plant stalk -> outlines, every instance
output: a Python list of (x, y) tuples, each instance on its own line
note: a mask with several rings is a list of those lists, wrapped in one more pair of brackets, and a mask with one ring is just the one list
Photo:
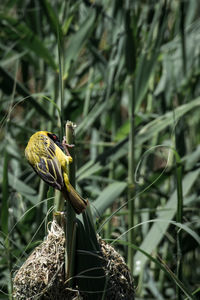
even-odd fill
[[(134, 96), (134, 92), (133, 83), (129, 88), (130, 110), (129, 117), (130, 123), (129, 144), (128, 168), (128, 228), (131, 229), (128, 233), (128, 242), (129, 242), (131, 246), (134, 242), (134, 234), (132, 229), (134, 225), (134, 200), (133, 200), (135, 195), (134, 184), (134, 172), (135, 168), (134, 153), (134, 146), (135, 126), (135, 122), (134, 107), (135, 109), (134, 100), (135, 102)], [(132, 247), (128, 247), (128, 263), (131, 273), (132, 275), (133, 273), (133, 255), (134, 251)]]
[[(183, 200), (182, 181), (182, 166), (180, 160), (180, 158), (177, 153), (176, 156), (176, 170), (177, 190), (177, 207), (176, 220), (177, 222), (182, 224), (183, 220)], [(182, 264), (183, 266), (182, 259), (182, 232), (179, 228), (177, 231), (177, 277), (181, 282), (182, 280)], [(179, 286), (178, 285), (176, 286), (177, 300), (181, 300), (182, 299), (181, 290)]]
[[(76, 226), (75, 222), (76, 216), (74, 210), (69, 201), (67, 201), (66, 206), (66, 222), (65, 235), (66, 241), (65, 262), (65, 274), (67, 282), (68, 287), (72, 287), (73, 285), (73, 280), (72, 280), (74, 273), (74, 261), (75, 253), (76, 231)], [(71, 157), (72, 157), (73, 161), (68, 167), (69, 180), (72, 186), (75, 188), (75, 151), (74, 147), (73, 147), (69, 149)], [(66, 134), (66, 141), (68, 145), (74, 144), (75, 140), (74, 131), (75, 126), (71, 121), (67, 121), (65, 130)]]
[(180, 25), (181, 41), (182, 60), (183, 64), (183, 72), (184, 76), (186, 76), (187, 70), (187, 60), (186, 49), (186, 45), (185, 28), (185, 9), (186, 9), (184, 1), (180, 1)]

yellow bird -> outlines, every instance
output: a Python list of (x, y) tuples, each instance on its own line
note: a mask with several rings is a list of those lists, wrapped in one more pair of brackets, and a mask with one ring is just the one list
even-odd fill
[(25, 150), (25, 155), (29, 163), (33, 168), (36, 173), (48, 184), (61, 191), (63, 194), (66, 200), (70, 201), (71, 204), (77, 214), (80, 214), (85, 209), (87, 205), (87, 201), (80, 196), (72, 186), (69, 181), (67, 169), (67, 165), (72, 162), (72, 156), (64, 154), (64, 148), (56, 135), (50, 132), (46, 131), (39, 131), (32, 135), (29, 141)]

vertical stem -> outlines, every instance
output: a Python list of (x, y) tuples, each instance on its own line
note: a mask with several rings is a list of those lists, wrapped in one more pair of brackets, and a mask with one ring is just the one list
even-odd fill
[[(176, 172), (176, 176), (175, 174), (177, 186), (177, 205), (176, 220), (177, 222), (182, 223), (183, 219), (183, 201), (182, 180), (182, 170), (181, 159), (177, 151), (175, 150), (178, 148), (178, 144), (176, 130), (175, 133), (175, 145), (176, 149), (173, 151), (175, 156)], [(181, 282), (182, 280), (182, 233), (180, 229), (177, 229), (177, 236), (176, 234), (177, 242), (177, 268), (176, 273), (177, 277)], [(180, 286), (176, 285), (176, 298), (177, 300), (181, 300), (182, 298)], [(173, 115), (174, 121), (175, 119), (175, 112)]]
[(57, 28), (58, 43), (58, 47), (59, 65), (59, 87), (61, 103), (60, 108), (61, 106), (61, 136), (63, 136), (63, 132), (64, 116), (64, 104), (63, 106), (64, 100), (64, 86), (63, 69), (64, 62), (63, 45), (63, 41), (60, 32), (59, 28)]
[[(116, 134), (117, 129), (118, 115), (118, 106), (114, 107), (112, 112), (111, 115), (112, 122), (111, 129), (112, 132), (111, 137), (111, 142), (113, 141)], [(112, 227), (112, 219), (106, 224), (105, 231), (105, 238), (111, 239)], [(115, 169), (116, 165), (115, 162), (112, 162), (110, 163), (109, 178), (114, 179), (115, 175)], [(107, 210), (108, 215), (111, 215), (112, 213), (112, 207), (109, 207)]]
[[(177, 222), (182, 223), (183, 219), (183, 201), (182, 182), (182, 168), (178, 154), (176, 152), (176, 170), (177, 190), (177, 211), (176, 218)], [(177, 235), (177, 276), (180, 281), (182, 281), (182, 231), (179, 229), (178, 228)], [(177, 284), (176, 288), (177, 296), (177, 300), (181, 300), (182, 298), (181, 294), (181, 290)]]
[[(66, 228), (65, 232), (66, 236), (66, 244), (65, 265), (66, 278), (68, 281), (68, 286), (71, 287), (73, 286), (73, 280), (72, 280), (74, 272), (74, 263), (75, 251), (76, 231), (75, 220), (76, 216), (74, 210), (71, 205), (69, 201), (67, 201), (66, 206)], [(75, 189), (75, 150), (73, 146), (71, 149), (70, 147), (70, 155), (72, 156), (73, 162), (68, 166), (69, 178), (71, 184)], [(69, 144), (74, 144), (75, 140), (74, 131), (75, 126), (72, 122), (68, 121), (67, 121), (65, 130), (66, 132), (66, 142)]]
[[(125, 56), (126, 68), (128, 72), (129, 96), (129, 118), (130, 126), (129, 141), (128, 164), (128, 229), (129, 227), (128, 236), (128, 241), (130, 244), (130, 246), (134, 243), (133, 227), (134, 225), (134, 205), (135, 207), (134, 198), (135, 194), (134, 189), (134, 173), (135, 169), (134, 152), (134, 146), (135, 124), (135, 117), (134, 113), (135, 109), (135, 92), (133, 79), (135, 71), (136, 65), (136, 49), (135, 36), (132, 22), (134, 18), (131, 14), (131, 1), (127, 0), (125, 3), (125, 19), (124, 17), (125, 25), (126, 36), (125, 43)], [(128, 264), (132, 275), (133, 273), (133, 247), (128, 247)]]
[[(60, 137), (63, 137), (64, 133), (63, 135), (64, 114), (64, 86), (63, 71), (64, 59), (63, 44), (63, 40), (61, 34), (60, 27), (59, 29), (59, 24), (57, 24), (57, 36), (58, 48), (59, 68), (59, 91), (54, 91), (56, 92), (60, 92), (60, 109), (61, 113), (60, 118)], [(58, 194), (56, 190), (55, 192), (55, 211), (64, 211), (64, 202), (65, 204), (63, 197), (62, 198), (59, 192)], [(59, 214), (58, 216), (56, 212), (56, 217), (57, 221), (59, 218)], [(60, 214), (60, 218), (62, 219), (61, 216)]]
[[(134, 199), (133, 201), (134, 195), (134, 172), (135, 168), (134, 155), (134, 130), (135, 123), (134, 108), (134, 92), (133, 83), (129, 88), (129, 94), (130, 108), (129, 115), (130, 125), (129, 142), (129, 146), (128, 167), (128, 223), (129, 229), (132, 229), (134, 225)], [(133, 271), (133, 248), (129, 246), (128, 251), (128, 264), (132, 275)], [(128, 235), (128, 240), (130, 244), (134, 244), (134, 239), (133, 230), (129, 230)]]
[(182, 58), (183, 64), (183, 73), (186, 77), (187, 67), (187, 60), (186, 53), (185, 36), (185, 5), (184, 1), (180, 1), (180, 25), (181, 41)]
[[(59, 206), (58, 203), (61, 195), (59, 191), (59, 197), (57, 191), (52, 187), (50, 186), (47, 193), (47, 199), (48, 197), (47, 206), (47, 212), (49, 212), (52, 206), (58, 207)], [(58, 99), (59, 93), (59, 78), (56, 73), (55, 75), (54, 86), (54, 90), (53, 99), (55, 99), (55, 102), (57, 105), (56, 100)], [(49, 113), (52, 117), (54, 116), (55, 118), (55, 107), (54, 105), (50, 105), (49, 108)], [(51, 132), (52, 132), (53, 128), (53, 124), (52, 121), (49, 120), (47, 124), (47, 130)], [(47, 222), (51, 220), (52, 220), (53, 214), (54, 213), (49, 213), (47, 220)], [(56, 209), (55, 210), (56, 212)]]

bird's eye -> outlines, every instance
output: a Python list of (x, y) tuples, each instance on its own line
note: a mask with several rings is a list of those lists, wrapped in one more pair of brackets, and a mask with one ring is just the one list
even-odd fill
[(58, 138), (54, 133), (52, 136), (55, 141), (59, 139)]

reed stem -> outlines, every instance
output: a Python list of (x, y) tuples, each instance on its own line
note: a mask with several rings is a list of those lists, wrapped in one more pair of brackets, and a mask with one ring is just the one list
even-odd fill
[[(134, 236), (132, 228), (133, 228), (134, 224), (134, 194), (135, 196), (134, 188), (134, 172), (135, 168), (134, 153), (134, 142), (135, 128), (134, 103), (134, 91), (133, 84), (129, 87), (130, 111), (129, 116), (130, 124), (129, 143), (128, 170), (128, 226), (130, 230), (129, 229), (128, 236), (128, 241), (131, 246), (134, 242)], [(134, 252), (132, 247), (128, 247), (128, 263), (131, 273), (132, 275), (133, 273), (133, 254)]]
[[(65, 273), (68, 287), (72, 287), (73, 285), (73, 280), (72, 280), (74, 272), (74, 261), (75, 253), (76, 231), (76, 226), (75, 221), (76, 215), (72, 206), (71, 207), (71, 202), (67, 201), (66, 206), (66, 226), (65, 230), (66, 238), (66, 242), (65, 263)], [(72, 157), (73, 161), (68, 167), (69, 176), (69, 180), (72, 186), (75, 188), (75, 151), (74, 147), (73, 147), (69, 149), (71, 157)], [(75, 140), (74, 130), (75, 126), (71, 121), (67, 121), (65, 130), (66, 134), (66, 141), (68, 145), (74, 144)]]
[[(177, 207), (176, 220), (177, 222), (182, 224), (183, 220), (183, 200), (182, 181), (182, 166), (181, 164), (179, 155), (176, 152), (176, 170), (177, 190)], [(183, 266), (182, 257), (182, 232), (179, 228), (177, 231), (177, 277), (181, 282), (182, 280), (182, 264)], [(182, 295), (180, 287), (177, 284), (176, 288), (177, 300), (181, 300), (182, 299)]]

